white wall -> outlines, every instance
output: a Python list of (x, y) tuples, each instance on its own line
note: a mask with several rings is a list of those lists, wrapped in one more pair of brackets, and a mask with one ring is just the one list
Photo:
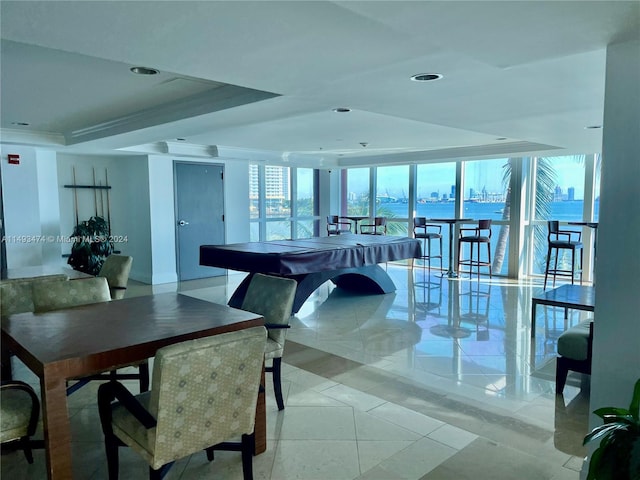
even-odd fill
[[(7, 267), (14, 268), (47, 264), (60, 264), (62, 259), (59, 253), (61, 245), (57, 243), (57, 238), (51, 239), (46, 237), (52, 235), (57, 236), (59, 220), (56, 205), (55, 153), (26, 146), (0, 145), (0, 152), (2, 175), (7, 256)], [(8, 154), (18, 154), (20, 158), (20, 165), (8, 164)], [(52, 198), (51, 204), (49, 194)]]
[[(636, 41), (609, 46), (607, 50), (601, 189), (598, 236), (598, 256), (596, 266), (596, 291), (591, 399), (591, 411), (604, 406), (628, 407), (635, 381), (640, 377), (640, 263), (640, 203), (638, 199), (638, 181), (640, 173), (640, 42)], [(591, 427), (602, 424), (600, 420), (592, 416)]]

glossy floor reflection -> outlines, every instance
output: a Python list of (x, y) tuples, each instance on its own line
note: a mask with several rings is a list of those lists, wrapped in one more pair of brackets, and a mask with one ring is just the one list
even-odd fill
[[(493, 278), (448, 280), (420, 267), (412, 268), (390, 264), (386, 267), (398, 290), (388, 295), (354, 295), (326, 284), (313, 294), (293, 319), (283, 359), (283, 387), (286, 409), (278, 413), (267, 376), (268, 452), (254, 458), (255, 479), (314, 479), (325, 480), (358, 479), (578, 479), (585, 451), (581, 444), (588, 427), (588, 382), (571, 376), (562, 398), (554, 395), (555, 341), (565, 327), (587, 317), (586, 312), (572, 311), (566, 321), (562, 309), (539, 308), (535, 340), (530, 340), (531, 295), (541, 290), (541, 283), (524, 284)], [(75, 479), (106, 479), (106, 466), (95, 398), (97, 381), (70, 397)], [(229, 276), (152, 287), (131, 282), (128, 296), (175, 291), (217, 303), (225, 303), (244, 276), (233, 272)], [(166, 479), (241, 478), (240, 456), (233, 452), (220, 452), (211, 464), (202, 453), (176, 463)], [(35, 451), (36, 464), (29, 466), (20, 451), (2, 453), (2, 478), (46, 479), (43, 451)], [(121, 479), (147, 478), (146, 463), (125, 448), (121, 452)], [(15, 364), (16, 377), (35, 383), (37, 379), (21, 365)]]

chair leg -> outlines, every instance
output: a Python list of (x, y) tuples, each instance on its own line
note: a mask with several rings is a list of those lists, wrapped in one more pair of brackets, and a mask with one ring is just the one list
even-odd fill
[(107, 460), (108, 476), (109, 480), (118, 480), (119, 474), (119, 462), (118, 441), (114, 434), (105, 434), (105, 448)]
[(149, 391), (150, 378), (149, 371), (149, 365), (147, 361), (139, 365), (139, 373), (140, 393)]
[(26, 459), (29, 464), (33, 464), (34, 461), (33, 458), (32, 450), (30, 440), (28, 436), (27, 436), (20, 438), (19, 443), (21, 447), (22, 448)]
[(549, 272), (550, 263), (552, 250), (550, 246), (548, 249), (546, 265), (545, 272), (544, 285), (543, 290), (546, 290), (547, 281)]
[(492, 268), (491, 249), (491, 244), (489, 243), (487, 243), (488, 253), (488, 263), (489, 273), (489, 277), (492, 278)]
[(209, 447), (205, 449), (207, 460), (211, 462), (212, 461), (214, 460), (214, 451), (213, 447)]
[(241, 454), (242, 458), (243, 480), (253, 480), (253, 476), (252, 461), (255, 444), (255, 435), (253, 434), (248, 435), (243, 433), (242, 437)]
[(558, 357), (556, 363), (556, 394), (562, 394), (563, 392), (566, 381), (568, 374), (568, 365), (564, 361), (563, 357)]
[(278, 408), (279, 411), (285, 409), (283, 400), (281, 382), (281, 358), (273, 358), (272, 370), (274, 391)]

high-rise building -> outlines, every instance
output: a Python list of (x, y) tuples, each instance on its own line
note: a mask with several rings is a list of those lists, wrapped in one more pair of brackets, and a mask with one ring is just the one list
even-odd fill
[(573, 187), (569, 187), (567, 192), (569, 201), (574, 201), (575, 199), (575, 188)]

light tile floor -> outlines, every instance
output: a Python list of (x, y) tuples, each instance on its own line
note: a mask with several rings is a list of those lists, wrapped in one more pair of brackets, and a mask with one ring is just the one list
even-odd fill
[[(578, 377), (571, 378), (563, 396), (554, 396), (554, 365), (556, 336), (566, 327), (562, 309), (539, 308), (534, 342), (530, 338), (531, 295), (542, 289), (539, 283), (516, 283), (504, 279), (448, 280), (435, 275), (440, 272), (389, 264), (388, 270), (398, 290), (385, 295), (354, 295), (325, 283), (292, 319), (283, 362), (283, 385), (286, 409), (278, 412), (267, 377), (268, 450), (254, 459), (254, 478), (283, 480), (416, 479), (519, 479), (578, 480), (586, 452), (581, 445), (588, 422), (588, 383)], [(74, 479), (106, 479), (106, 466), (96, 404), (96, 381), (69, 397), (73, 441)], [(231, 272), (228, 276), (151, 287), (131, 281), (127, 296), (175, 291), (217, 303), (225, 303), (244, 275)], [(176, 463), (166, 479), (241, 479), (240, 454), (220, 451), (211, 464), (202, 453)], [(3, 451), (1, 469), (2, 479), (46, 479), (43, 451), (35, 451), (35, 463), (28, 466), (21, 452)], [(128, 449), (121, 449), (121, 479), (147, 478), (147, 464)], [(37, 385), (37, 379), (18, 362), (14, 366), (16, 377)], [(572, 324), (584, 318), (586, 312), (572, 311), (567, 323)]]

